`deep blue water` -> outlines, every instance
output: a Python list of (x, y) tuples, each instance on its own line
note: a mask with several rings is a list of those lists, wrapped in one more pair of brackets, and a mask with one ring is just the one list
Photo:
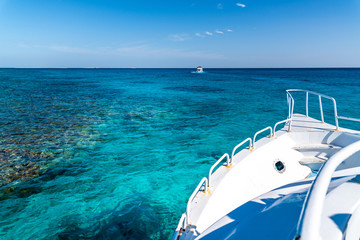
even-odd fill
[[(336, 97), (339, 115), (360, 118), (360, 69), (205, 69), (205, 74), (193, 74), (191, 69), (0, 69), (0, 239), (110, 239), (169, 239), (181, 214), (185, 211), (187, 199), (201, 178), (206, 176), (211, 165), (225, 152), (230, 152), (235, 145), (258, 130), (286, 118), (287, 112), (285, 88), (305, 88)], [(310, 98), (310, 115), (319, 116), (317, 97)], [(332, 123), (331, 101), (323, 100), (327, 122)], [(299, 101), (305, 97), (299, 93), (295, 108), (299, 112), (304, 112), (304, 105)], [(341, 126), (360, 129), (360, 124), (340, 121)]]

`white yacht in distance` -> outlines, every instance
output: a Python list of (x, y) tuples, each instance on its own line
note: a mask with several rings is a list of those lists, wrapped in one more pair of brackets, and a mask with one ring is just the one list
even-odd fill
[(197, 73), (203, 73), (203, 70), (202, 66), (198, 66), (196, 72)]
[[(288, 118), (278, 122), (272, 127), (267, 127), (255, 133), (254, 137), (245, 139), (234, 148), (231, 154), (225, 154), (210, 168), (208, 176), (202, 179), (188, 200), (186, 211), (181, 217), (173, 237), (174, 240), (201, 239), (287, 239), (305, 240), (320, 239), (328, 240), (332, 239), (359, 240), (360, 234), (360, 131), (352, 130), (339, 127), (338, 119), (360, 122), (360, 119), (338, 116), (335, 98), (307, 90), (291, 89), (286, 91), (288, 103)], [(309, 103), (308, 98), (309, 94), (317, 96), (319, 100), (320, 121), (309, 117), (308, 110)], [(332, 101), (334, 114), (333, 118), (334, 125), (325, 123), (322, 100), (324, 98)], [(306, 96), (305, 107), (305, 115), (294, 113), (295, 91), (298, 97), (301, 93)], [(270, 133), (267, 137), (257, 140), (258, 134)], [(284, 128), (275, 131), (280, 124), (285, 124)]]

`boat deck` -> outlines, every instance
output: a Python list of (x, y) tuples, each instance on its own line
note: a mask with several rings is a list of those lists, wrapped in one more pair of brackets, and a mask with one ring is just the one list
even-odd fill
[[(339, 127), (339, 130), (336, 130), (336, 127), (333, 125), (328, 123), (322, 122), (313, 118), (300, 114), (293, 114), (292, 120), (291, 131), (296, 132), (302, 132), (307, 131), (305, 132), (311, 131), (309, 132), (318, 131), (343, 131), (353, 133), (360, 133), (359, 131), (357, 131), (349, 129)], [(278, 132), (283, 132), (287, 131), (287, 128), (283, 128)]]

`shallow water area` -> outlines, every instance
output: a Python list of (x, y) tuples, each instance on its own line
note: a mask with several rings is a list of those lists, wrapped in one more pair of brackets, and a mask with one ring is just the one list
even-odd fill
[[(211, 165), (225, 152), (230, 152), (235, 145), (260, 129), (286, 118), (287, 110), (285, 88), (305, 88), (332, 96), (337, 100), (339, 114), (351, 117), (360, 117), (360, 109), (358, 93), (360, 89), (360, 69), (207, 69), (205, 74), (191, 74), (192, 69), (2, 69), (0, 73), (1, 88), (0, 103), (0, 199), (2, 207), (0, 211), (0, 239), (15, 239), (19, 236), (25, 239), (169, 239), (181, 215), (185, 211), (187, 199), (202, 177), (206, 176)], [(331, 104), (324, 101), (325, 120), (331, 122)], [(315, 97), (309, 111), (316, 117), (319, 113)], [(340, 121), (341, 126), (360, 129), (359, 124)]]

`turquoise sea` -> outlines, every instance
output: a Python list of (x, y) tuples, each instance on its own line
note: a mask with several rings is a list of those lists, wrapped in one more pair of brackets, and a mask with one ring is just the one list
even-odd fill
[[(0, 69), (0, 239), (170, 239), (181, 214), (185, 211), (187, 199), (202, 177), (206, 176), (211, 165), (225, 152), (230, 152), (235, 145), (260, 129), (286, 118), (287, 110), (285, 88), (304, 88), (336, 97), (339, 115), (360, 118), (360, 69), (205, 69), (206, 73), (193, 74), (194, 69)], [(323, 100), (327, 122), (333, 123), (331, 102)], [(310, 99), (310, 115), (319, 116), (317, 97)], [(294, 109), (304, 112), (304, 105), (299, 102), (305, 98), (300, 93)], [(339, 125), (360, 129), (360, 125), (342, 120)]]

